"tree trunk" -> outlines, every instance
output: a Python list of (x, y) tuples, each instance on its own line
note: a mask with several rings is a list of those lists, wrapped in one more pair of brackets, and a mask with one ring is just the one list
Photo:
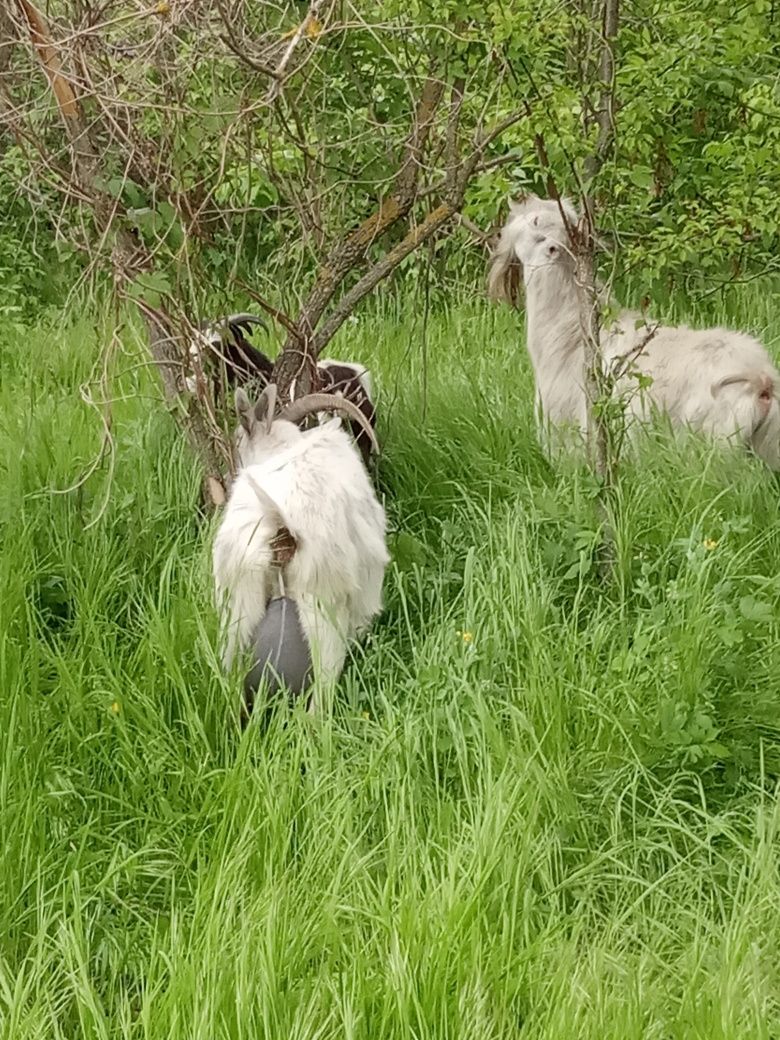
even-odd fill
[(614, 94), (615, 60), (614, 49), (618, 28), (619, 0), (603, 0), (601, 8), (602, 16), (601, 48), (599, 62), (599, 100), (596, 118), (598, 133), (594, 152), (585, 161), (586, 186), (582, 202), (582, 215), (574, 236), (576, 275), (579, 298), (579, 316), (584, 352), (587, 405), (587, 438), (591, 464), (600, 486), (597, 504), (603, 531), (600, 565), (605, 578), (611, 576), (615, 558), (615, 535), (611, 515), (611, 500), (616, 478), (616, 438), (612, 436), (610, 409), (612, 386), (605, 370), (600, 342), (600, 309), (595, 277), (595, 221), (596, 205), (591, 186), (602, 167), (614, 138)]

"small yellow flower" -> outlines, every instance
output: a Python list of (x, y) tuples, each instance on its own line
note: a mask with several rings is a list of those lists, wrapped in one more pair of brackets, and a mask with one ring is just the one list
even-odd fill
[(718, 547), (718, 541), (710, 538), (705, 538), (703, 542), (703, 546), (707, 551), (711, 551)]
[(120, 714), (121, 708), (119, 702), (115, 701), (111, 704), (111, 711), (115, 714)]
[(361, 713), (361, 717), (365, 720), (370, 720), (371, 717), (369, 712), (368, 711), (364, 711)]
[(155, 13), (162, 16), (170, 14), (170, 3), (166, 0), (160, 0), (155, 7)]
[(462, 631), (458, 630), (456, 634), (461, 638), (464, 643), (471, 643), (473, 640), (473, 634), (469, 631)]

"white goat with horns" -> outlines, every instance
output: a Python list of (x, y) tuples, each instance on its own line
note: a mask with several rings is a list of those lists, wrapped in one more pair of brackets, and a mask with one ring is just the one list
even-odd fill
[[(666, 414), (674, 426), (695, 428), (715, 438), (733, 438), (755, 452), (770, 468), (780, 471), (780, 376), (760, 341), (747, 335), (721, 328), (696, 330), (689, 327), (647, 326), (638, 312), (624, 311), (601, 332), (601, 349), (606, 369), (614, 375), (616, 393), (627, 395), (627, 416), (646, 422), (654, 409)], [(543, 422), (558, 428), (570, 425), (585, 432), (587, 419), (583, 342), (574, 262), (562, 210), (571, 226), (577, 225), (578, 216), (570, 201), (544, 200), (532, 195), (512, 204), (492, 259), (488, 285), (490, 296), (515, 304), (518, 265), (522, 267), (526, 298), (527, 347), (535, 373), (537, 402)], [(646, 393), (636, 393), (636, 372), (651, 379)]]
[(342, 671), (349, 641), (366, 628), (381, 609), (383, 576), (388, 560), (385, 515), (356, 448), (338, 418), (304, 431), (296, 425), (307, 416), (324, 410), (339, 411), (362, 426), (376, 449), (376, 439), (370, 423), (353, 403), (334, 395), (312, 394), (296, 401), (275, 417), (276, 386), (270, 384), (254, 407), (241, 388), (235, 394), (240, 425), (236, 440), (239, 468), (213, 548), (213, 568), (218, 604), (227, 630), (223, 661), (229, 669), (237, 651), (253, 650), (252, 668), (245, 682), (246, 712), (251, 711), (257, 687), (264, 680), (270, 694), (283, 685), (290, 693), (304, 693), (314, 676), (325, 682), (334, 681)]

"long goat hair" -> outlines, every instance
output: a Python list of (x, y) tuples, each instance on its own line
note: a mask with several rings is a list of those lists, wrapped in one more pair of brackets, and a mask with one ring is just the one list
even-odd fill
[[(780, 376), (763, 345), (752, 336), (722, 328), (696, 330), (686, 326), (647, 325), (640, 313), (624, 310), (601, 331), (601, 348), (605, 366), (615, 379), (615, 392), (626, 396), (626, 416), (645, 423), (655, 410), (667, 415), (674, 427), (690, 427), (714, 438), (733, 438), (757, 454), (772, 470), (780, 470)], [(512, 205), (492, 259), (487, 288), (491, 296), (515, 305), (520, 267), (525, 285), (527, 344), (535, 375), (537, 401), (544, 425), (560, 429), (570, 425), (584, 433), (587, 423), (583, 340), (574, 262), (563, 212), (572, 227), (579, 217), (570, 201), (545, 200), (532, 195)], [(648, 377), (646, 392), (637, 392), (637, 375)]]
[[(203, 367), (205, 358), (212, 359), (215, 378), (222, 387), (222, 372), (227, 387), (252, 386), (261, 392), (273, 379), (274, 362), (251, 344), (248, 339), (252, 325), (268, 329), (262, 317), (248, 313), (231, 314), (219, 321), (203, 322), (189, 348), (190, 364), (192, 368)], [(373, 429), (376, 423), (371, 377), (367, 369), (360, 364), (324, 359), (317, 366), (317, 391), (343, 396), (357, 407)], [(350, 417), (349, 425), (364, 460), (367, 464), (371, 455), (371, 441), (363, 425)], [(195, 392), (197, 383), (193, 375), (186, 380), (189, 392)]]
[(385, 514), (355, 446), (338, 418), (303, 431), (297, 425), (305, 416), (326, 410), (342, 412), (365, 427), (367, 437), (376, 444), (372, 429), (354, 404), (331, 395), (315, 394), (297, 400), (274, 419), (276, 388), (270, 383), (254, 407), (241, 387), (235, 394), (240, 424), (236, 441), (239, 467), (212, 550), (216, 597), (226, 635), (222, 662), (229, 669), (236, 654), (254, 648), (255, 656), (245, 687), (248, 712), (262, 679), (270, 692), (282, 686), (301, 694), (313, 679), (332, 683), (341, 673), (349, 644), (381, 611), (384, 570), (388, 562)]

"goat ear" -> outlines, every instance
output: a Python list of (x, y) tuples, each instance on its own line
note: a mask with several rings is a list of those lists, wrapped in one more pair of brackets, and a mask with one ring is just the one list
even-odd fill
[(488, 276), (488, 297), (498, 302), (505, 302), (512, 307), (516, 307), (518, 303), (520, 281), (522, 268), (514, 252), (514, 239), (507, 232), (506, 226), (494, 251)]
[(568, 197), (562, 196), (560, 200), (561, 205), (565, 212), (568, 219), (572, 225), (575, 225), (579, 222), (580, 216), (579, 212), (573, 201)]
[(235, 394), (235, 406), (238, 418), (241, 425), (248, 434), (250, 434), (254, 423), (253, 408), (251, 402), (243, 388), (237, 387)]
[(268, 406), (268, 402), (265, 397), (261, 397), (254, 407), (254, 420), (260, 423), (267, 419)]
[(264, 423), (267, 434), (270, 431), (276, 411), (277, 392), (275, 383), (267, 384), (254, 408), (254, 416), (257, 422)]

